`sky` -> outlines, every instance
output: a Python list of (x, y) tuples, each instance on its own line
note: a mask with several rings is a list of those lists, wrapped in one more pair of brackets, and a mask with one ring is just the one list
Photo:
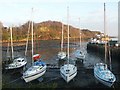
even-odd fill
[[(106, 28), (107, 34), (111, 35), (112, 36), (118, 36), (118, 0), (78, 0), (0, 0), (0, 20), (3, 24), (5, 26), (17, 26), (21, 25), (25, 23), (29, 20), (32, 20), (37, 23), (40, 22), (51, 20), (52, 21), (60, 21), (66, 24), (67, 24), (67, 7), (69, 7), (69, 24), (75, 27), (82, 28), (82, 29), (84, 28), (89, 29), (93, 31), (97, 31), (104, 32), (104, 1), (106, 4)], [(33, 8), (32, 16), (31, 14), (31, 8)], [(78, 18), (80, 18), (80, 22), (79, 20)]]

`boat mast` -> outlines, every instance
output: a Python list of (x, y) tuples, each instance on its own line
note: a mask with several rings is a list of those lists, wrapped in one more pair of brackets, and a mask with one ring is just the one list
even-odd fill
[(67, 7), (67, 18), (68, 30), (68, 46), (67, 50), (68, 56), (67, 55), (68, 59), (67, 62), (68, 60), (67, 64), (69, 64), (69, 7)]
[(62, 34), (61, 45), (61, 51), (63, 51), (63, 32), (64, 26), (62, 22)]
[[(79, 30), (80, 38), (80, 50), (81, 48), (81, 31), (79, 26)], [(80, 17), (79, 19), (79, 25), (80, 23)]]
[(105, 2), (104, 5), (104, 31), (105, 43), (105, 64), (107, 60), (107, 47), (106, 34), (106, 13), (105, 6)]
[(12, 53), (11, 58), (14, 59), (13, 48), (13, 42), (12, 31), (12, 27), (10, 27), (11, 40), (11, 51), (12, 51), (11, 55)]
[[(31, 21), (31, 25), (32, 37), (32, 66), (34, 62), (33, 61), (33, 47), (34, 49), (33, 44), (33, 17)], [(32, 9), (32, 14), (33, 12), (33, 7)]]

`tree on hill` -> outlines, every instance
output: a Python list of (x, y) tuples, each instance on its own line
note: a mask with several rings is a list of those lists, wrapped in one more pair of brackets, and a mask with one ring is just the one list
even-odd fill
[[(57, 21), (46, 21), (44, 22), (38, 23), (34, 23), (34, 34), (38, 37), (36, 38), (46, 40), (49, 39), (60, 39), (61, 37), (61, 35), (62, 23)], [(24, 24), (17, 27), (13, 27), (13, 40), (22, 40), (27, 38), (28, 27), (30, 22), (29, 20), (28, 22), (27, 22)], [(96, 34), (101, 32), (95, 31), (91, 31), (87, 29), (83, 29), (81, 30), (82, 34), (82, 38), (86, 38), (87, 39), (92, 37)], [(70, 26), (70, 38), (79, 38), (79, 29), (72, 26)], [(3, 40), (7, 40), (8, 39), (8, 35), (9, 35), (7, 31), (9, 29), (2, 29), (3, 33), (3, 37), (2, 35)], [(67, 25), (64, 24), (64, 38), (67, 38)], [(30, 39), (31, 37), (31, 30), (30, 32)]]

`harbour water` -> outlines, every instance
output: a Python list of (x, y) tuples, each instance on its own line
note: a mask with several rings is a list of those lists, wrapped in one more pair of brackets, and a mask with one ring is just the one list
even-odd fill
[[(82, 50), (85, 52), (86, 56), (84, 62), (82, 63), (78, 60), (76, 61), (75, 59), (74, 52), (79, 49), (79, 42), (71, 42), (70, 45), (70, 56), (72, 59), (74, 63), (76, 63), (78, 70), (77, 76), (69, 83), (67, 83), (61, 78), (60, 73), (60, 69), (59, 71), (60, 66), (64, 64), (66, 62), (64, 61), (59, 61), (57, 57), (57, 55), (60, 50), (60, 41), (56, 40), (51, 40), (47, 41), (44, 41), (36, 42), (34, 49), (35, 54), (36, 53), (38, 53), (41, 55), (41, 59), (47, 64), (51, 64), (59, 67), (55, 68), (47, 68), (47, 70), (44, 76), (38, 80), (35, 80), (29, 83), (25, 83), (25, 81), (20, 77), (22, 77), (22, 73), (21, 72), (11, 71), (3, 71), (2, 76), (2, 88), (69, 88), (73, 87), (78, 88), (109, 88), (104, 85), (98, 82), (95, 78), (93, 74), (93, 67), (95, 63), (104, 61), (104, 57), (99, 55), (99, 54), (91, 52), (89, 52), (86, 50), (87, 42), (82, 42)], [(117, 61), (119, 60), (112, 59), (112, 71), (115, 75), (117, 79), (114, 86), (110, 88), (119, 88), (120, 84), (120, 74), (119, 70), (120, 66), (120, 62)], [(14, 48), (14, 54), (19, 54), (20, 56), (24, 56), (25, 46), (21, 48), (20, 46)], [(27, 56), (27, 60), (28, 62), (27, 67), (30, 67), (31, 63), (31, 48), (29, 48), (28, 51)], [(2, 60), (4, 61), (6, 58), (6, 52), (7, 48), (3, 46), (2, 51)], [(64, 43), (64, 51), (68, 50), (67, 49), (67, 45), (68, 44)]]

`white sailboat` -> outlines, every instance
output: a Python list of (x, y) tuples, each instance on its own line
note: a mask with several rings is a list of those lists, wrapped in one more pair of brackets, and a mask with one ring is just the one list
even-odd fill
[[(116, 81), (116, 77), (115, 76), (108, 68), (106, 63), (107, 55), (106, 57), (107, 49), (107, 40), (105, 43), (105, 63), (96, 63), (94, 66), (94, 75), (96, 79), (105, 85), (109, 87), (111, 87), (114, 83)], [(106, 39), (105, 26), (105, 2), (104, 4), (104, 29), (105, 37)]]
[[(67, 57), (68, 61), (67, 59), (67, 64), (64, 64), (63, 67), (62, 65), (60, 69), (60, 73), (62, 77), (67, 83), (71, 81), (77, 74), (77, 67), (75, 65), (69, 64), (69, 23), (68, 26), (68, 40), (67, 53), (68, 54)], [(70, 12), (68, 11), (70, 9), (69, 8), (66, 9), (68, 9), (67, 11)], [(69, 14), (68, 15), (69, 17)]]
[[(45, 74), (46, 70), (47, 67), (45, 63), (40, 60), (40, 58), (39, 54), (37, 54), (33, 55), (33, 21), (31, 21), (31, 27), (32, 31), (31, 29), (32, 32), (32, 63), (31, 67), (28, 68), (23, 74), (23, 76), (22, 76), (26, 83), (36, 79), (40, 77)], [(37, 58), (39, 60), (36, 60)], [(35, 59), (35, 62), (33, 62), (34, 61)]]
[[(84, 60), (85, 58), (85, 54), (82, 50), (81, 45), (81, 34), (82, 36), (81, 30), (79, 30), (80, 38), (80, 50), (76, 50), (75, 52), (75, 56), (77, 59), (81, 59)], [(79, 20), (80, 22), (80, 19)]]
[[(12, 69), (16, 69), (21, 68), (27, 64), (27, 63), (26, 59), (22, 57), (19, 57), (15, 58), (14, 56), (13, 47), (13, 43), (12, 39), (13, 41), (12, 34), (12, 26), (10, 29), (11, 43), (11, 48), (12, 52), (11, 55), (12, 63), (6, 65), (5, 69), (8, 70)], [(9, 49), (7, 50), (7, 54), (9, 51)], [(8, 43), (8, 49), (9, 48), (9, 44)]]
[(63, 31), (64, 26), (62, 22), (62, 32), (61, 45), (61, 50), (62, 51), (58, 52), (58, 57), (60, 60), (65, 58), (66, 56), (66, 52), (63, 51), (63, 34), (64, 36)]

